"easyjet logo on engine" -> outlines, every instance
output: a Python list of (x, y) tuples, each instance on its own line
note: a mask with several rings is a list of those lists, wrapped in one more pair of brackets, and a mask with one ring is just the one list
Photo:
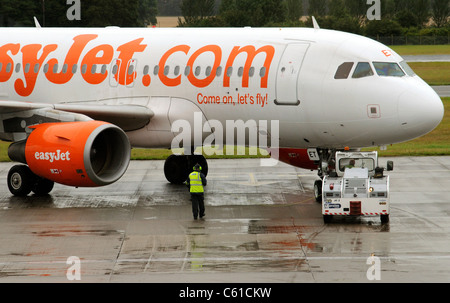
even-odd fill
[[(81, 75), (86, 83), (96, 85), (104, 82), (108, 77), (120, 85), (126, 86), (132, 84), (137, 78), (136, 66), (132, 64), (135, 54), (144, 52), (148, 45), (143, 43), (144, 38), (138, 38), (122, 44), (115, 48), (109, 44), (94, 45), (98, 35), (94, 34), (84, 34), (73, 37), (73, 42), (63, 58), (52, 58), (52, 54), (58, 49), (59, 44), (31, 44), (9, 43), (0, 46), (0, 82), (6, 82), (11, 79), (14, 71), (23, 70), (23, 78), (17, 78), (14, 82), (14, 88), (17, 94), (24, 97), (29, 95), (34, 91), (37, 79), (41, 70), (45, 65), (44, 76), (50, 82), (56, 84), (64, 84), (69, 82), (75, 74), (78, 67), (82, 70)], [(229, 54), (225, 58), (222, 49), (219, 45), (208, 45), (195, 49), (188, 45), (178, 45), (166, 51), (159, 60), (159, 71), (155, 75), (164, 86), (173, 87), (180, 85), (182, 78), (181, 74), (170, 77), (164, 71), (167, 63), (174, 54), (185, 56), (184, 62), (190, 71), (187, 75), (187, 81), (195, 87), (202, 88), (210, 85), (217, 76), (217, 71), (222, 61), (226, 62), (224, 70), (226, 71), (231, 67), (238, 56), (242, 54), (247, 55), (242, 74), (242, 87), (248, 87), (252, 64), (256, 57), (260, 54), (265, 56), (263, 67), (266, 72), (261, 77), (260, 88), (267, 88), (270, 67), (275, 54), (274, 46), (266, 45), (257, 49), (254, 45), (234, 46)], [(204, 78), (199, 77), (194, 71), (194, 62), (205, 53), (211, 53), (214, 57), (213, 62), (207, 62), (212, 68), (209, 74)], [(149, 86), (152, 81), (150, 74), (143, 72), (142, 81), (143, 86)], [(230, 75), (224, 72), (223, 77), (223, 87), (230, 87)], [(99, 72), (95, 69), (97, 65), (106, 66), (115, 65), (116, 71), (103, 69)], [(20, 66), (15, 57), (21, 57), (22, 61)], [(113, 75), (108, 74), (113, 71)]]
[(69, 151), (65, 152), (61, 152), (61, 150), (56, 150), (56, 152), (35, 152), (35, 159), (38, 160), (43, 160), (48, 161), (51, 163), (53, 163), (55, 161), (70, 161), (70, 153)]

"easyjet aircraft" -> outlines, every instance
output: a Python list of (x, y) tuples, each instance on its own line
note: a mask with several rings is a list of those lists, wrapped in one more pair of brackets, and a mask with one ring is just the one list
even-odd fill
[[(291, 28), (137, 29), (139, 28), (0, 28), (0, 139), (13, 142), (8, 151), (11, 159), (24, 164), (13, 166), (8, 175), (8, 186), (13, 195), (45, 194), (50, 192), (55, 182), (71, 186), (103, 186), (117, 181), (128, 168), (131, 148), (170, 148), (176, 145), (185, 149), (186, 155), (171, 155), (165, 162), (165, 176), (170, 182), (179, 183), (185, 180), (194, 163), (200, 162), (206, 172), (207, 164), (203, 156), (193, 155), (191, 151), (204, 142), (239, 144), (238, 136), (231, 135), (243, 129), (225, 127), (228, 121), (256, 121), (252, 124), (235, 124), (247, 128), (255, 126), (260, 140), (266, 140), (268, 147), (279, 147), (279, 159), (304, 168), (316, 169), (320, 161), (328, 161), (334, 150), (388, 145), (413, 139), (432, 131), (443, 119), (443, 104), (435, 92), (411, 70), (401, 57), (388, 47), (367, 38), (342, 32), (319, 29)], [(190, 140), (180, 136), (181, 129), (174, 127), (177, 121), (187, 121), (193, 129)], [(305, 151), (311, 148), (318, 152), (313, 157)], [(247, 137), (242, 144), (251, 145), (253, 141)], [(222, 125), (221, 131), (212, 131)]]

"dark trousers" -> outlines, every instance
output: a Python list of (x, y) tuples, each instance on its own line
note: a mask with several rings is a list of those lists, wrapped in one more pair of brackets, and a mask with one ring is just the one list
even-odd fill
[(197, 218), (199, 214), (201, 218), (202, 217), (205, 215), (204, 196), (203, 194), (191, 194), (192, 208), (192, 210), (194, 218)]

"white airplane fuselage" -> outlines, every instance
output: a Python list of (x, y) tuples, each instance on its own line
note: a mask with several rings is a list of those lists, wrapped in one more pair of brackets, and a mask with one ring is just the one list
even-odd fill
[[(136, 104), (147, 106), (155, 112), (155, 116), (147, 127), (129, 133), (132, 146), (168, 148), (175, 135), (170, 128), (175, 119), (193, 120), (193, 111), (203, 112), (205, 120), (218, 120), (225, 126), (227, 120), (267, 120), (269, 129), (271, 120), (279, 120), (279, 147), (301, 148), (316, 147), (331, 148), (380, 146), (409, 140), (428, 133), (440, 123), (443, 115), (443, 105), (436, 93), (417, 76), (380, 76), (374, 71), (373, 62), (388, 62), (399, 63), (404, 60), (388, 47), (367, 38), (345, 33), (327, 30), (274, 28), (266, 29), (241, 28), (237, 29), (123, 29), (115, 28), (95, 29), (10, 28), (1, 30), (0, 55), (2, 65), (0, 83), (1, 99), (27, 102), (62, 103)], [(360, 78), (352, 78), (353, 71), (359, 62), (370, 63), (374, 75)], [(346, 61), (354, 64), (347, 79), (334, 79), (338, 67)]]

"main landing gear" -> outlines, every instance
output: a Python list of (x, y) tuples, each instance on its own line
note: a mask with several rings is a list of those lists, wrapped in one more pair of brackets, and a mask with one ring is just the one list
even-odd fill
[(41, 196), (48, 194), (53, 188), (54, 182), (40, 177), (36, 175), (30, 170), (28, 166), (24, 165), (15, 165), (10, 169), (8, 174), (7, 181), (8, 187), (11, 193), (16, 196), (27, 196), (32, 190), (35, 195)]
[(206, 160), (203, 155), (179, 155), (171, 154), (166, 160), (164, 166), (164, 173), (166, 178), (170, 183), (177, 184), (181, 184), (186, 181), (189, 175), (192, 171), (193, 166), (198, 163), (202, 168), (202, 173), (206, 176), (208, 172), (208, 165)]

